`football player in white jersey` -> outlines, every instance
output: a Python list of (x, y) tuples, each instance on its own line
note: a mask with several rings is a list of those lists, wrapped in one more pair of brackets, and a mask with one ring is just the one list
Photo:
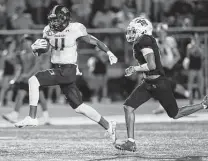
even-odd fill
[(28, 82), (29, 84), (29, 99), (30, 109), (29, 116), (26, 117), (21, 121), (15, 124), (16, 127), (37, 126), (38, 124), (36, 117), (37, 106), (39, 98), (39, 87), (44, 86), (48, 86), (59, 85), (62, 91), (70, 105), (76, 112), (82, 114), (101, 125), (105, 129), (106, 129), (114, 143), (116, 139), (115, 133), (116, 123), (114, 122), (110, 122), (105, 119), (95, 110), (91, 107), (83, 103), (80, 91), (78, 89), (75, 84), (76, 78), (77, 64), (77, 41), (82, 40), (90, 44), (95, 45), (102, 50), (108, 54), (110, 63), (113, 64), (117, 62), (117, 57), (110, 51), (106, 45), (91, 35), (87, 33), (85, 26), (80, 23), (75, 22), (71, 22), (70, 17), (70, 13), (68, 9), (64, 6), (56, 5), (51, 11), (48, 17), (49, 23), (43, 30), (43, 39), (37, 39), (31, 47), (35, 55), (41, 55), (40, 51), (48, 48), (48, 42), (51, 47), (51, 63), (55, 66), (54, 68), (39, 72), (35, 75), (30, 78)]

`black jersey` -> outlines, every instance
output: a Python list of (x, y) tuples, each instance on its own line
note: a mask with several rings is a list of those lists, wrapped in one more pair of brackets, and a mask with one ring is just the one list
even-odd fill
[(156, 69), (150, 71), (144, 72), (147, 75), (165, 75), (161, 62), (160, 57), (159, 49), (156, 41), (154, 37), (152, 36), (147, 35), (143, 35), (140, 37), (134, 42), (133, 47), (133, 51), (134, 57), (138, 62), (141, 65), (147, 63), (141, 51), (142, 49), (147, 48), (151, 48), (153, 50), (155, 58)]

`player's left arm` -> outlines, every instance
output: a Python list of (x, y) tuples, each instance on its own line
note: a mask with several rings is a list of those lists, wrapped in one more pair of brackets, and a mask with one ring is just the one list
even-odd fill
[(78, 25), (77, 23), (78, 32), (78, 36), (77, 40), (81, 40), (92, 45), (96, 45), (99, 49), (105, 52), (106, 52), (109, 57), (109, 60), (111, 64), (117, 63), (118, 59), (117, 58), (109, 49), (106, 45), (95, 37), (87, 33), (86, 27), (83, 25), (79, 23)]
[(81, 40), (92, 45), (95, 45), (96, 46), (101, 50), (105, 52), (107, 52), (105, 53), (109, 56), (109, 60), (111, 64), (117, 63), (118, 59), (117, 58), (109, 49), (106, 45), (95, 37), (89, 34), (85, 35), (87, 36), (83, 36), (78, 39), (79, 40)]

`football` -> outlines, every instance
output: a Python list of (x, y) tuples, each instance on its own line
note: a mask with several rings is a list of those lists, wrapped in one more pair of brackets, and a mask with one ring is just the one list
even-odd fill
[(36, 49), (36, 52), (40, 55), (49, 51), (50, 45), (49, 41), (46, 39), (42, 38), (43, 42), (44, 40), (47, 45), (47, 47), (46, 48), (42, 48)]

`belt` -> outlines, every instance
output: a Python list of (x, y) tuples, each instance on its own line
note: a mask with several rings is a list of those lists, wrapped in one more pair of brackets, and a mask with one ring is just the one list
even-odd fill
[(73, 67), (77, 65), (74, 64), (53, 64), (54, 66), (54, 68), (63, 68), (70, 67), (68, 68)]

